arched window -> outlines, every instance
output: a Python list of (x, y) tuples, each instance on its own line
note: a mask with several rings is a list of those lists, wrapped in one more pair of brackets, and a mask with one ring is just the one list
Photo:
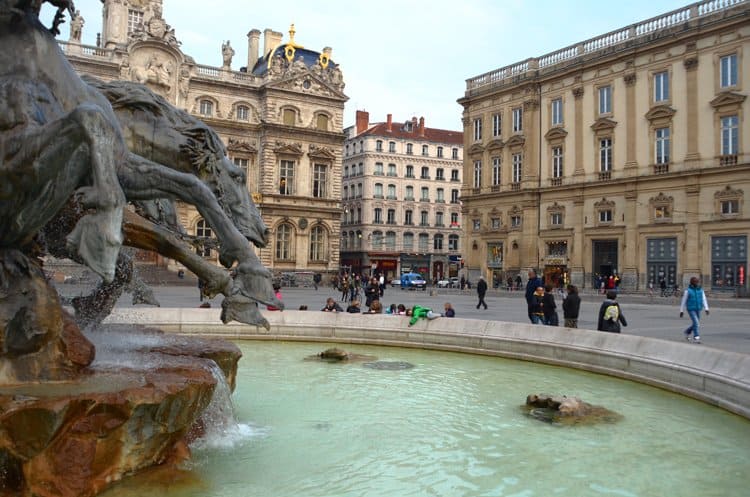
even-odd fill
[(435, 234), (433, 240), (433, 244), (434, 250), (438, 251), (442, 251), (443, 249), (443, 244), (444, 238), (442, 234)]
[(212, 101), (207, 99), (201, 99), (199, 105), (199, 113), (203, 116), (209, 117), (213, 115), (214, 105)]
[(386, 232), (385, 239), (385, 245), (386, 250), (388, 250), (392, 251), (396, 249), (396, 233), (392, 231), (388, 231), (390, 232)]
[(317, 115), (316, 126), (318, 130), (320, 130), (324, 131), (328, 131), (328, 116), (324, 114), (319, 114)]
[(448, 249), (451, 251), (458, 251), (459, 249), (459, 235), (449, 235), (448, 244)]
[(383, 242), (383, 233), (380, 231), (374, 231), (372, 235), (372, 245), (373, 249), (380, 250), (382, 250)]
[(309, 245), (310, 249), (309, 258), (312, 261), (326, 261), (326, 230), (321, 226), (316, 226), (311, 229)]
[(240, 105), (236, 107), (236, 116), (237, 120), (244, 121), (248, 121), (249, 119), (249, 110), (248, 106)]
[(284, 125), (293, 126), (295, 125), (296, 116), (296, 112), (292, 109), (284, 109), (283, 114), (283, 123)]
[(348, 236), (348, 232), (343, 232), (342, 235), (341, 249), (348, 249), (348, 242), (349, 238)]
[(275, 256), (277, 260), (293, 260), (292, 245), (293, 227), (288, 224), (282, 224), (277, 227), (276, 234)]
[[(196, 228), (195, 233), (197, 237), (204, 238), (212, 238), (213, 235), (212, 230), (205, 220), (201, 219), (196, 223)], [(196, 252), (199, 256), (206, 257), (211, 257), (211, 249), (207, 247), (196, 247)]]

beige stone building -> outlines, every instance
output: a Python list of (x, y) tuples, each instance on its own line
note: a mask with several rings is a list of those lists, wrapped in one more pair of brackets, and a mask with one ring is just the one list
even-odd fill
[(501, 278), (513, 277), (531, 267), (540, 268), (548, 280), (590, 287), (598, 275), (619, 274), (623, 287), (645, 289), (651, 282), (684, 285), (691, 275), (702, 275), (705, 288), (747, 291), (747, 246), (750, 229), (750, 153), (749, 105), (750, 64), (744, 57), (750, 53), (750, 5), (745, 2), (699, 2), (576, 44), (468, 79), (465, 95), (458, 101), (464, 106), (464, 186), (462, 193), (464, 224), (464, 256), (472, 273)]
[(342, 194), (344, 214), (341, 235), (341, 265), (356, 272), (381, 273), (390, 279), (408, 271), (418, 272), (430, 280), (457, 275), (460, 264), (461, 231), (460, 192), (462, 177), (462, 132), (428, 128), (423, 118), (394, 123), (389, 113), (386, 122), (369, 123), (369, 112), (357, 111), (355, 125), (346, 129)]
[[(77, 71), (106, 80), (122, 79), (142, 82), (177, 106), (197, 116), (217, 131), (226, 144), (230, 158), (247, 172), (247, 186), (272, 234), (268, 248), (256, 249), (264, 265), (276, 271), (303, 272), (336, 272), (339, 266), (339, 242), (341, 211), (341, 178), (343, 135), (344, 85), (341, 70), (331, 59), (331, 49), (326, 47), (319, 53), (297, 44), (293, 25), (285, 42), (281, 33), (268, 29), (263, 32), (252, 30), (248, 33), (247, 59), (238, 64), (234, 60), (235, 52), (228, 41), (217, 48), (217, 59), (223, 61), (221, 66), (201, 65), (182, 51), (174, 29), (162, 18), (162, 0), (103, 0), (103, 28), (97, 47), (80, 45), (81, 22), (73, 22), (70, 39), (60, 44)], [(178, 213), (189, 234), (204, 236), (212, 234), (210, 228), (192, 206), (178, 205)], [(216, 257), (208, 251), (205, 257)]]

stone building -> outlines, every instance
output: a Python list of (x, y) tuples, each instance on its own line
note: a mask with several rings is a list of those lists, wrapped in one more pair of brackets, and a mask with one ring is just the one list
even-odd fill
[(548, 281), (591, 287), (597, 276), (619, 275), (623, 287), (643, 289), (652, 283), (684, 286), (691, 275), (702, 275), (705, 287), (743, 292), (747, 289), (747, 246), (750, 227), (750, 207), (744, 196), (750, 193), (750, 155), (744, 150), (750, 143), (747, 94), (750, 81), (750, 65), (744, 59), (750, 51), (750, 4), (743, 2), (699, 2), (576, 44), (468, 79), (465, 94), (459, 101), (464, 107), (464, 176), (467, 180), (462, 191), (465, 259), (472, 272), (511, 278), (531, 267), (541, 268)]
[[(344, 86), (341, 70), (332, 60), (330, 47), (316, 53), (296, 43), (293, 25), (285, 42), (281, 33), (268, 29), (263, 32), (253, 29), (248, 34), (248, 54), (242, 68), (232, 62), (235, 52), (228, 40), (217, 48), (217, 58), (221, 56), (222, 66), (201, 65), (182, 51), (174, 29), (162, 18), (162, 0), (103, 0), (103, 28), (97, 47), (80, 45), (80, 27), (62, 47), (78, 72), (106, 80), (123, 79), (141, 82), (210, 125), (223, 139), (231, 159), (247, 172), (247, 186), (272, 234), (267, 248), (256, 249), (264, 265), (276, 271), (303, 272), (336, 272), (339, 266), (339, 240), (341, 213), (340, 179), (342, 166)], [(190, 235), (210, 236), (212, 231), (192, 206), (178, 205), (178, 215)], [(205, 257), (216, 257), (208, 250)]]
[(382, 273), (389, 279), (409, 271), (418, 272), (430, 280), (457, 275), (460, 263), (461, 231), (460, 192), (462, 177), (462, 162), (463, 138), (461, 132), (426, 127), (424, 118), (395, 122), (389, 113), (386, 122), (369, 123), (369, 112), (357, 111), (355, 125), (346, 129), (342, 190), (343, 216), (341, 236), (341, 265), (356, 272)]

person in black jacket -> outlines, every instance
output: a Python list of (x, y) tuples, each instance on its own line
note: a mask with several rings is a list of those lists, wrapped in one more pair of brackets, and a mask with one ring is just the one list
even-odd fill
[(606, 298), (600, 307), (598, 321), (598, 330), (607, 332), (620, 333), (621, 330), (620, 325), (627, 326), (627, 322), (624, 317), (619, 305), (615, 300), (617, 295), (613, 289), (606, 292)]
[(551, 326), (559, 326), (559, 320), (556, 308), (556, 303), (552, 292), (553, 288), (553, 284), (547, 284), (544, 289), (543, 302), (543, 309), (544, 319), (543, 324)]
[(577, 325), (581, 301), (579, 296), (577, 287), (569, 284), (567, 287), (567, 295), (562, 304), (564, 317), (564, 326), (568, 328), (577, 328)]
[(537, 288), (542, 286), (542, 282), (533, 268), (528, 271), (528, 279), (525, 291), (525, 298), (527, 302), (528, 310), (528, 316), (532, 324), (538, 324), (538, 320), (534, 316), (533, 308), (536, 304), (534, 296), (534, 293)]
[(476, 307), (478, 310), (483, 304), (485, 311), (488, 307), (484, 299), (488, 286), (485, 280), (482, 276), (479, 276), (479, 280), (477, 284), (477, 292), (479, 301)]

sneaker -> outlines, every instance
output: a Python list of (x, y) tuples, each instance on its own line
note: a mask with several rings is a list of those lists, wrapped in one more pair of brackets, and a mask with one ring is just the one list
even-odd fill
[(694, 343), (696, 343), (700, 344), (701, 342), (700, 336), (695, 336), (692, 341)]
[(691, 334), (689, 333), (685, 333), (684, 336), (686, 341), (691, 342)]

